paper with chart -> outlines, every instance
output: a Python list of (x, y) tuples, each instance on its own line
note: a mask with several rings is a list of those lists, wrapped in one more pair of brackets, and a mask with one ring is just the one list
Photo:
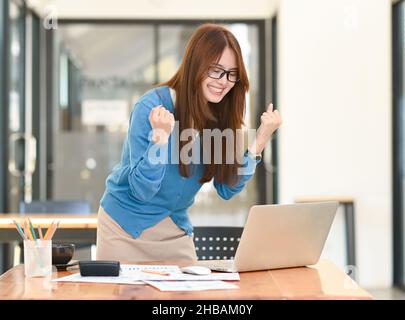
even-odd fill
[(162, 291), (196, 291), (211, 290), (234, 289), (238, 289), (239, 287), (237, 285), (228, 283), (223, 281), (146, 281), (144, 282)]
[(69, 282), (81, 282), (104, 283), (129, 284), (144, 284), (144, 281), (148, 280), (159, 281), (201, 281), (205, 280), (208, 281), (223, 280), (238, 281), (240, 278), (238, 273), (214, 273), (207, 275), (194, 275), (182, 273), (179, 267), (174, 265), (133, 265), (123, 264), (121, 267), (121, 271), (119, 277), (88, 277), (90, 276), (83, 277), (78, 273), (52, 280), (52, 281)]

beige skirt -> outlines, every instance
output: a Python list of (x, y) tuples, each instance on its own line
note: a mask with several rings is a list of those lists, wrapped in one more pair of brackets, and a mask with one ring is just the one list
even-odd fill
[(194, 262), (197, 260), (193, 238), (189, 236), (173, 222), (170, 217), (166, 217), (154, 226), (143, 231), (137, 239), (122, 229), (122, 227), (106, 213), (101, 206), (98, 213), (96, 253), (96, 260), (112, 260), (119, 261), (123, 263), (132, 263), (152, 261), (176, 261), (180, 260)]

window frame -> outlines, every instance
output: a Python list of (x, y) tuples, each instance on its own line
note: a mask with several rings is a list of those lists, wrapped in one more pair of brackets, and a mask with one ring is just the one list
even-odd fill
[(404, 1), (400, 1), (392, 5), (392, 84), (393, 96), (392, 94), (393, 112), (392, 116), (393, 144), (393, 226), (393, 285), (404, 290), (405, 290), (405, 260), (404, 218), (403, 173), (405, 169), (404, 162), (404, 142), (403, 135), (405, 126), (403, 121), (404, 117), (404, 67), (405, 41), (404, 18), (403, 14), (405, 3)]

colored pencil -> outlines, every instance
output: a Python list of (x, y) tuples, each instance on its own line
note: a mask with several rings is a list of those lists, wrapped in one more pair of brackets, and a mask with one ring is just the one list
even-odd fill
[(34, 240), (37, 241), (37, 239), (36, 235), (35, 230), (31, 221), (29, 217), (28, 220), (31, 232), (32, 232)]
[(58, 228), (58, 227), (60, 223), (60, 221), (58, 221), (56, 225), (54, 227), (48, 238), (50, 239), (48, 240), (51, 240), (55, 233), (57, 228)]
[(14, 219), (13, 222), (18, 232), (23, 239), (23, 240), (27, 239), (27, 238), (20, 226)]
[(24, 228), (26, 235), (27, 233), (30, 240), (34, 240), (33, 236), (29, 228), (28, 223), (25, 219), (24, 224)]
[(52, 228), (53, 228), (54, 222), (53, 220), (51, 224), (49, 227), (48, 227), (46, 232), (44, 236), (44, 240), (48, 240), (48, 237)]
[(43, 239), (42, 229), (40, 225), (38, 225), (38, 231), (40, 239), (43, 240), (44, 238)]

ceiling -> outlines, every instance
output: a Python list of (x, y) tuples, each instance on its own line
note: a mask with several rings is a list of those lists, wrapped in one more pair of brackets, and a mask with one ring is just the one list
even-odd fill
[[(99, 78), (115, 76), (125, 78), (135, 79), (140, 77), (140, 73), (154, 64), (155, 55), (154, 30), (151, 25), (127, 24), (128, 25), (86, 24), (68, 24), (59, 26), (57, 31), (63, 48), (80, 68), (83, 73), (88, 77)], [(160, 59), (168, 55), (181, 53), (185, 46), (184, 41), (189, 35), (193, 27), (187, 27), (176, 25), (166, 26), (159, 27), (159, 47)]]
[(107, 18), (105, 19), (115, 18), (174, 19), (179, 18), (188, 19), (256, 19), (269, 17), (273, 15), (281, 0), (203, 0), (135, 0), (84, 0), (28, 0), (28, 5), (43, 17), (50, 8), (56, 9), (58, 17), (63, 18)]

